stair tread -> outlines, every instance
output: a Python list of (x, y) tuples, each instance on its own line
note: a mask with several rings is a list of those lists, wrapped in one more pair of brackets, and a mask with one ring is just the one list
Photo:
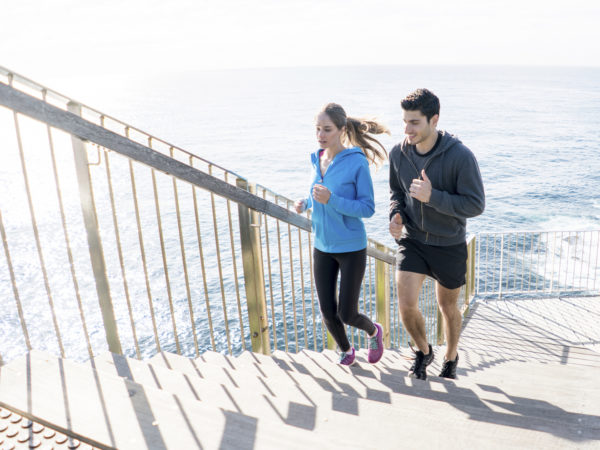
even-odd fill
[(0, 398), (17, 410), (28, 412), (29, 416), (41, 418), (55, 425), (57, 429), (71, 430), (105, 446), (123, 448), (247, 448), (249, 444), (267, 448), (277, 448), (281, 443), (291, 439), (290, 447), (299, 448), (316, 444), (319, 440), (297, 428), (265, 421), (239, 413), (223, 410), (197, 401), (175, 396), (167, 392), (152, 388), (95, 370), (89, 365), (69, 361), (33, 351), (27, 356), (0, 368)]
[[(346, 428), (354, 423), (364, 432), (351, 434), (352, 446), (383, 445), (397, 439), (418, 438), (418, 422), (434, 419), (439, 424), (446, 424), (467, 433), (471, 442), (483, 442), (491, 435), (500, 435), (499, 430), (504, 429), (505, 438), (499, 437), (496, 442), (506, 444), (518, 436), (521, 442), (547, 442), (551, 449), (557, 439), (549, 439), (548, 432), (556, 429), (555, 421), (536, 416), (523, 417), (528, 405), (522, 402), (483, 401), (475, 395), (471, 395), (471, 402), (462, 401), (464, 397), (453, 397), (449, 391), (444, 398), (424, 398), (419, 395), (392, 395), (389, 406), (383, 402), (367, 401), (337, 394), (334, 398), (337, 414), (328, 414), (319, 407), (309, 408), (304, 405), (291, 404), (287, 410), (280, 411), (292, 425), (278, 425), (273, 421), (260, 418), (254, 422), (246, 415), (236, 414), (241, 426), (254, 430), (256, 447), (275, 448), (274, 442), (266, 438), (262, 434), (283, 438), (279, 432), (282, 426), (285, 432), (309, 430), (313, 438), (296, 439), (294, 432), (277, 445), (294, 438), (294, 446), (311, 445), (322, 445), (324, 440), (335, 443), (338, 448), (346, 433)], [(175, 426), (191, 428), (206, 433), (209, 428), (213, 435), (222, 436), (228, 426), (229, 412), (215, 414), (215, 408), (203, 408), (198, 406), (201, 402), (170, 396), (157, 390), (124, 380), (117, 382), (118, 378), (95, 372), (104, 393), (112, 392), (107, 400), (108, 417), (119, 417), (120, 426), (133, 426), (139, 417), (129, 411), (122, 411), (118, 408), (130, 408), (140, 396), (149, 405), (161, 432), (160, 438), (171, 443), (190, 444), (193, 434), (189, 432), (188, 441), (161, 428), (174, 413), (181, 419), (182, 410), (189, 423), (178, 422)], [(563, 423), (559, 432), (561, 439), (574, 439), (577, 435), (584, 438), (596, 436), (600, 431), (593, 428), (581, 428), (588, 423), (576, 421), (588, 417), (566, 411), (560, 419)], [(86, 378), (79, 383), (81, 392), (88, 388), (94, 377), (94, 371), (80, 364), (65, 362), (63, 369), (69, 382), (69, 399), (75, 398), (82, 402), (80, 394), (72, 385), (76, 382), (72, 375), (77, 372)], [(33, 364), (33, 374), (40, 370), (43, 380), (34, 376), (34, 393), (50, 384), (60, 384), (60, 380), (52, 380), (52, 370)], [(196, 440), (201, 435), (209, 447), (216, 447), (217, 441), (197, 432)], [(368, 432), (381, 428), (383, 423), (389, 423), (384, 436)], [(52, 366), (55, 373), (59, 372), (59, 364), (49, 362), (46, 366)], [(220, 418), (205, 421), (204, 414), (211, 414)], [(443, 432), (432, 438), (443, 442)], [(34, 411), (38, 406), (39, 396), (35, 396)], [(101, 419), (101, 411), (96, 411), (97, 420)], [(328, 439), (317, 439), (320, 434), (326, 435)], [(1, 389), (8, 380), (3, 376)], [(169, 414), (165, 411), (157, 412), (156, 408), (169, 410)], [(116, 398), (119, 390), (122, 398)], [(437, 405), (433, 414), (432, 405)], [(512, 433), (506, 433), (507, 426)], [(264, 431), (260, 433), (261, 423)], [(525, 427), (524, 418), (528, 423)]]

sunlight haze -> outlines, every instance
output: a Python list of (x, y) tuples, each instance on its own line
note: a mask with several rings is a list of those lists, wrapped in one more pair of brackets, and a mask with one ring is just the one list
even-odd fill
[(434, 0), (424, 3), (389, 0), (301, 0), (292, 2), (272, 0), (173, 1), (141, 0), (125, 1), (109, 0), (93, 2), (73, 0), (40, 1), (23, 0), (4, 3), (0, 17), (0, 64), (27, 76), (43, 80), (63, 76), (86, 76), (113, 73), (179, 72), (188, 70), (232, 68), (388, 64), (487, 64), (574, 66), (599, 66), (600, 18), (600, 3), (595, 1), (522, 1)]

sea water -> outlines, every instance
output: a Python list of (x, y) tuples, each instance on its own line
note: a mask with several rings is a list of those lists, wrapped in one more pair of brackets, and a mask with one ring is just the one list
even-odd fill
[[(132, 80), (127, 78), (111, 87), (118, 93), (114, 102), (104, 101), (111, 114), (292, 199), (308, 195), (310, 176), (310, 155), (318, 146), (315, 136), (314, 119), (320, 107), (329, 102), (341, 103), (349, 116), (378, 118), (390, 128), (392, 135), (381, 135), (380, 139), (388, 151), (404, 138), (400, 99), (415, 89), (425, 87), (437, 94), (441, 102), (439, 127), (459, 137), (478, 159), (486, 191), (486, 209), (483, 215), (468, 221), (468, 232), (520, 230), (571, 230), (598, 229), (600, 223), (600, 68), (503, 67), (368, 66), (358, 67), (266, 69), (197, 72)], [(388, 179), (389, 167), (385, 162), (373, 175), (376, 200), (376, 214), (365, 221), (369, 236), (389, 245), (394, 244), (387, 231), (389, 195)]]

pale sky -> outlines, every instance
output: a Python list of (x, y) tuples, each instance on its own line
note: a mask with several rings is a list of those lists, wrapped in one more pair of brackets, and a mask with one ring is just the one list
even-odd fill
[(110, 73), (177, 72), (192, 69), (377, 64), (487, 64), (600, 66), (600, 0), (428, 0), (424, 1), (388, 0), (173, 0), (3, 0), (0, 10), (0, 65), (41, 82), (70, 74), (77, 77)]

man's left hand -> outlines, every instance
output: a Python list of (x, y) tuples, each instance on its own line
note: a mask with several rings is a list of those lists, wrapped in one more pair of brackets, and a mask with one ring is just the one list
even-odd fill
[(424, 203), (428, 203), (430, 199), (432, 190), (432, 185), (423, 168), (421, 174), (423, 179), (413, 179), (410, 188), (410, 196)]

